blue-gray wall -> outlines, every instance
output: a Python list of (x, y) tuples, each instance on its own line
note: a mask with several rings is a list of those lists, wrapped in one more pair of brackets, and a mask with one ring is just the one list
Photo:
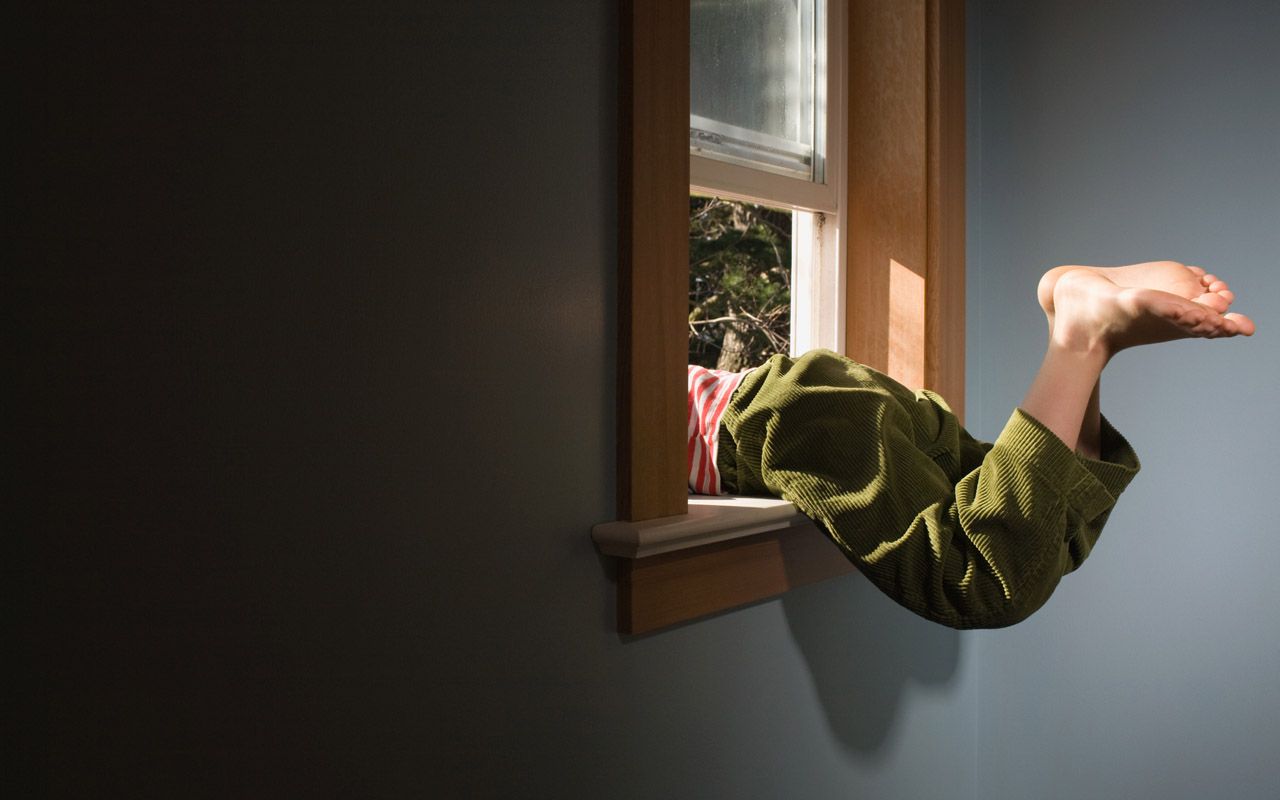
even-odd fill
[(14, 448), (26, 516), (7, 525), (6, 588), (15, 592), (32, 680), (17, 687), (35, 712), (17, 740), (27, 769), (4, 779), (35, 784), (52, 796), (559, 798), (922, 798), (972, 793), (975, 773), (970, 639), (912, 618), (852, 576), (659, 635), (623, 642), (613, 630), (614, 585), (587, 532), (614, 514), (616, 40), (615, 3), (401, 3), (29, 5), (10, 30), (17, 70), (14, 260), (3, 276), (19, 415)]
[(1021, 627), (981, 634), (976, 642), (980, 796), (995, 798), (1280, 797), (1280, 583), (1280, 525), (1273, 511), (1280, 465), (1280, 433), (1274, 412), (1280, 376), (1280, 4), (1239, 0), (1154, 2), (1054, 0), (1047, 2), (974, 2), (970, 14), (969, 394), (972, 426), (992, 436), (1021, 395), (1043, 345), (1040, 313), (1031, 300), (1039, 272), (1059, 263), (1112, 264), (1166, 258), (1204, 266), (1229, 279), (1261, 329), (1253, 340), (1178, 343), (1119, 355), (1103, 381), (1103, 409), (1130, 438), (1145, 463), (1086, 566), (1066, 580), (1048, 606)]

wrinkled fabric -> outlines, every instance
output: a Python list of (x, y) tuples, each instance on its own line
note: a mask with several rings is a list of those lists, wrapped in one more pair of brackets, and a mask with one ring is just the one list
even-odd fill
[(798, 357), (776, 356), (747, 376), (732, 398), (722, 420), (719, 467), (726, 490), (742, 494), (768, 494), (786, 499), (815, 521), (865, 576), (899, 604), (926, 618), (954, 628), (1002, 627), (1018, 622), (1044, 605), (1063, 576), (1079, 567), (1092, 550), (1119, 495), (1141, 467), (1126, 439), (1103, 419), (1101, 459), (1081, 457), (1026, 412), (1015, 410), (995, 443), (978, 442), (963, 429), (942, 398), (929, 390), (913, 391), (876, 371), (825, 349)]

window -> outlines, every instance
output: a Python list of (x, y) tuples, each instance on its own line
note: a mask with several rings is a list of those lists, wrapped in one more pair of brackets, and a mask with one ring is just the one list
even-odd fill
[(841, 213), (842, 147), (845, 128), (844, 102), (846, 33), (845, 4), (834, 0), (690, 0), (690, 192), (790, 210), (789, 257), (792, 267), (789, 350), (797, 354), (820, 346), (844, 352), (839, 231), (844, 223)]
[[(688, 500), (685, 482), (685, 367), (687, 355), (688, 190), (715, 179), (722, 195), (761, 199), (758, 176), (794, 194), (782, 199), (791, 207), (825, 214), (802, 241), (814, 241), (818, 264), (844, 263), (844, 270), (818, 270), (812, 289), (793, 288), (843, 303), (847, 312), (833, 332), (819, 314), (815, 342), (826, 336), (848, 355), (907, 382), (939, 390), (962, 413), (964, 362), (963, 320), (964, 190), (964, 8), (962, 0), (920, 0), (886, 3), (875, 0), (828, 0), (829, 35), (847, 36), (846, 81), (831, 100), (843, 103), (834, 125), (845, 129), (826, 143), (822, 184), (774, 169), (753, 169), (742, 162), (760, 162), (761, 141), (738, 135), (731, 150), (690, 164), (690, 6), (658, 0), (624, 0), (620, 14), (618, 470), (618, 522), (597, 525), (593, 533), (603, 552), (621, 556), (618, 579), (619, 629), (634, 634), (776, 594), (788, 588), (851, 570), (850, 565), (813, 525), (765, 497), (729, 510), (708, 510)], [(742, 119), (706, 119), (750, 131)]]
[(825, 10), (823, 0), (691, 0), (690, 147), (695, 155), (820, 184), (824, 182), (824, 135), (826, 116), (822, 102), (826, 71)]
[(838, 235), (845, 222), (841, 214), (843, 147), (845, 128), (844, 97), (847, 30), (844, 2), (832, 0), (690, 0), (690, 192), (790, 210), (792, 219), (790, 260), (792, 267), (789, 350), (795, 355), (820, 346), (844, 353), (842, 270)]

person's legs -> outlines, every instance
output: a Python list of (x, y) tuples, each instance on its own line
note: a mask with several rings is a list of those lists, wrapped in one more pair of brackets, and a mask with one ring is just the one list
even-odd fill
[(1050, 325), (1050, 339), (1045, 359), (1021, 406), (1073, 449), (1097, 457), (1100, 420), (1098, 379), (1111, 357), (1124, 348), (1184, 338), (1214, 338), (1253, 334), (1255, 326), (1247, 316), (1225, 312), (1235, 298), (1226, 283), (1200, 269), (1171, 262), (1152, 262), (1124, 267), (1060, 267), (1045, 274), (1037, 293)]

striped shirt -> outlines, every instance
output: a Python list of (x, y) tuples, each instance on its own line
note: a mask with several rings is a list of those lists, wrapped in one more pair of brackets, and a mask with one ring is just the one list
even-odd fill
[(688, 442), (689, 488), (692, 493), (710, 495), (725, 494), (721, 486), (719, 471), (716, 465), (720, 422), (733, 393), (751, 370), (736, 373), (688, 365)]

